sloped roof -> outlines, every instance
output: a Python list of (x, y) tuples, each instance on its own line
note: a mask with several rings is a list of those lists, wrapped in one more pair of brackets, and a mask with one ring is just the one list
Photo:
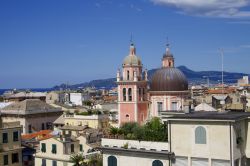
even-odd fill
[(58, 112), (62, 110), (60, 108), (56, 108), (38, 99), (27, 99), (25, 100), (20, 102), (16, 102), (9, 105), (3, 108), (1, 111), (3, 114), (8, 113), (28, 114), (37, 113), (40, 112), (38, 113), (44, 112), (42, 113), (49, 112)]
[(51, 134), (52, 130), (42, 130), (40, 131), (35, 133), (27, 134), (21, 136), (22, 138), (22, 140), (32, 140), (30, 139), (42, 140), (46, 139), (51, 138), (54, 136)]
[(65, 120), (63, 115), (60, 116), (52, 123), (57, 124), (64, 124)]
[(216, 109), (209, 105), (205, 103), (202, 103), (200, 104), (195, 107), (195, 111), (218, 111)]

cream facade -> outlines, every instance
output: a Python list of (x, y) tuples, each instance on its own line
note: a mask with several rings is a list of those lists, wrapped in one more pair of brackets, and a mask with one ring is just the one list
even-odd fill
[[(1, 123), (0, 121), (0, 165), (3, 166), (22, 166), (22, 156), (21, 137), (21, 127), (19, 122), (5, 123)], [(1, 118), (0, 120), (1, 122)]]
[(94, 152), (89, 152), (89, 150), (93, 148), (89, 145), (89, 141), (86, 137), (81, 135), (77, 137), (72, 136), (68, 135), (63, 135), (61, 136), (48, 139), (41, 141), (40, 142), (40, 151), (37, 152), (35, 156), (35, 165), (40, 166), (38, 165), (47, 166), (72, 166), (75, 164), (70, 161), (70, 156), (74, 155), (75, 154), (81, 154), (87, 158), (92, 155), (99, 153), (98, 151)]
[(53, 125), (53, 123), (63, 112), (60, 108), (56, 108), (38, 99), (26, 99), (26, 100), (19, 102), (10, 104), (2, 109), (1, 110), (2, 115), (2, 119), (4, 123), (19, 121), (21, 126), (22, 126), (22, 134), (25, 134), (47, 129), (52, 129)]
[[(40, 152), (36, 153), (35, 158), (35, 165), (42, 165), (47, 166), (45, 165), (52, 166), (64, 166), (66, 165), (71, 166), (74, 164), (70, 162), (70, 155), (79, 152), (78, 146), (76, 145), (79, 145), (79, 141), (78, 140), (74, 141), (69, 140), (71, 139), (61, 138), (51, 138), (46, 140), (40, 141)], [(72, 149), (71, 150), (71, 145), (74, 148)], [(45, 147), (44, 149), (42, 148)], [(54, 146), (54, 150), (53, 148)]]
[(175, 158), (172, 162), (173, 165), (178, 166), (194, 166), (198, 165), (207, 166), (246, 166), (250, 165), (249, 152), (250, 144), (250, 134), (248, 130), (248, 125), (250, 124), (248, 118), (250, 114), (246, 113), (193, 113), (193, 115), (186, 114), (169, 117), (163, 120), (168, 124), (168, 130), (169, 136), (168, 140), (169, 144), (169, 151), (175, 153)]

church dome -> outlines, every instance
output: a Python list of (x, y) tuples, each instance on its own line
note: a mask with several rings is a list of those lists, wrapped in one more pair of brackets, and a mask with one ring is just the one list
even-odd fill
[(188, 82), (184, 74), (178, 68), (170, 67), (164, 67), (162, 68), (157, 70), (153, 75), (151, 81), (150, 87), (150, 91), (184, 91), (188, 90)]
[(163, 56), (162, 61), (162, 68), (157, 70), (153, 75), (151, 81), (150, 87), (150, 91), (187, 91), (188, 89), (188, 82), (184, 74), (179, 69), (174, 67), (174, 58), (170, 51), (169, 44), (167, 44), (166, 52)]
[(123, 61), (123, 65), (138, 66), (142, 65), (141, 60), (137, 55), (136, 57), (136, 50), (134, 44), (131, 44), (130, 46), (130, 50), (129, 55), (125, 57)]
[(141, 63), (141, 59), (137, 56), (133, 55), (129, 55), (125, 57), (123, 61), (123, 65), (137, 65), (135, 66), (140, 65), (143, 63)]

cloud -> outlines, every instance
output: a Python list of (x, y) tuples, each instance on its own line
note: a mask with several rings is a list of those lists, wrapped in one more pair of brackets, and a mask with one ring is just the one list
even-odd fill
[(245, 44), (247, 45), (242, 45), (240, 46), (241, 48), (245, 48), (249, 49), (250, 48), (250, 44)]
[(215, 17), (228, 18), (250, 18), (250, 10), (242, 10), (245, 8), (249, 7), (250, 3), (250, 0), (150, 0), (156, 4), (161, 5), (171, 6), (180, 9), (179, 13), (192, 15), (197, 16)]
[(141, 12), (142, 10), (142, 9), (137, 7), (133, 4), (130, 4), (130, 8), (133, 9), (134, 9), (138, 12)]
[(241, 24), (250, 25), (250, 21), (231, 21), (227, 23), (231, 24)]

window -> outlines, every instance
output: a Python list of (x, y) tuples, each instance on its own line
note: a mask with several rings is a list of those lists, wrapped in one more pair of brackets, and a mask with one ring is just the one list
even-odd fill
[(127, 80), (131, 79), (130, 78), (129, 74), (130, 74), (128, 70), (127, 73)]
[(45, 130), (45, 125), (46, 124), (42, 123), (42, 130)]
[(132, 89), (130, 87), (128, 90), (128, 95), (129, 101), (132, 101)]
[(141, 88), (139, 88), (139, 99), (141, 102), (142, 99)]
[(50, 151), (54, 154), (56, 154), (57, 153), (56, 144), (52, 144), (52, 151)]
[(142, 94), (143, 97), (143, 101), (145, 97), (145, 88), (141, 89), (143, 90), (143, 96)]
[(84, 145), (80, 144), (80, 151), (83, 152), (83, 146)]
[(30, 125), (28, 125), (28, 132), (31, 133), (32, 133), (32, 126)]
[(45, 143), (41, 143), (41, 150), (44, 154), (46, 151), (46, 144)]
[(53, 160), (52, 162), (52, 166), (57, 166), (57, 161)]
[(206, 131), (204, 127), (200, 126), (196, 128), (195, 131), (195, 143), (198, 144), (206, 144)]
[(130, 121), (130, 117), (129, 114), (126, 114), (125, 116), (127, 121)]
[(74, 144), (71, 144), (71, 153), (75, 152), (74, 151)]
[(117, 161), (116, 157), (112, 156), (109, 156), (108, 159), (108, 166), (117, 166)]
[(8, 133), (4, 133), (2, 134), (3, 138), (3, 142), (2, 140), (3, 143), (8, 143)]
[(12, 156), (12, 165), (14, 163), (18, 163), (19, 162), (19, 158), (18, 153), (13, 153)]
[(126, 101), (126, 88), (123, 88), (123, 101)]
[(4, 162), (3, 160), (4, 164), (4, 165), (8, 165), (8, 155), (4, 155)]
[(15, 142), (19, 140), (19, 135), (18, 131), (14, 131), (13, 134), (13, 141)]
[(157, 102), (157, 108), (158, 114), (163, 111), (162, 104), (164, 103), (160, 102)]
[(46, 166), (46, 159), (42, 159), (42, 166)]
[(163, 166), (163, 163), (159, 160), (154, 160), (152, 164), (152, 166)]
[(171, 107), (172, 110), (175, 111), (177, 110), (177, 102), (172, 102)]

